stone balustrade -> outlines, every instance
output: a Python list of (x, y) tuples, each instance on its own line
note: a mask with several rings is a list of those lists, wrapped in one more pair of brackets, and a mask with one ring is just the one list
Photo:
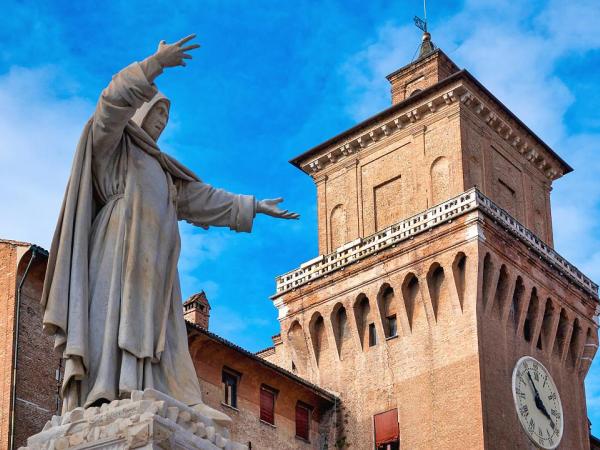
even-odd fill
[(343, 245), (328, 255), (321, 255), (302, 264), (299, 269), (291, 271), (276, 278), (276, 296), (301, 286), (392, 246), (474, 210), (482, 211), (532, 249), (549, 264), (593, 297), (598, 299), (598, 286), (575, 267), (504, 210), (474, 187), (461, 194), (414, 216), (401, 221), (365, 238), (359, 238)]

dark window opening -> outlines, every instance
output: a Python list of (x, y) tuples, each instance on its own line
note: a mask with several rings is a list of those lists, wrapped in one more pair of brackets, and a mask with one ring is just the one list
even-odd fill
[(224, 391), (224, 397), (223, 402), (227, 405), (237, 408), (237, 393), (240, 374), (228, 369), (224, 369), (222, 373), (222, 380)]
[(386, 318), (387, 321), (388, 337), (393, 337), (397, 335), (397, 322), (396, 315), (393, 315)]
[(296, 436), (305, 440), (309, 442), (310, 432), (310, 419), (311, 407), (302, 403), (298, 402), (296, 406)]
[(375, 446), (377, 450), (399, 450), (400, 446), (398, 415), (397, 408), (389, 411), (375, 415), (373, 418), (374, 422), (375, 442)]
[(531, 339), (531, 329), (530, 320), (528, 319), (526, 319), (524, 323), (524, 337), (526, 341), (530, 341)]
[(275, 404), (276, 390), (273, 389), (266, 386), (261, 386), (260, 391), (260, 420), (274, 425), (274, 408)]
[(377, 343), (376, 331), (374, 322), (373, 324), (372, 322), (370, 325), (369, 323), (369, 346), (375, 346)]
[(292, 360), (292, 367), (291, 365), (292, 372), (295, 372), (293, 373), (297, 372), (297, 368), (294, 362)]

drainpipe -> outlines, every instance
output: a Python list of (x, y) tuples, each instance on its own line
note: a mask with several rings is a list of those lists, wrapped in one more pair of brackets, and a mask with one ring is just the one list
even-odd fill
[(13, 335), (13, 364), (12, 383), (11, 404), (10, 409), (11, 413), (10, 426), (10, 440), (8, 449), (13, 450), (14, 444), (15, 418), (16, 392), (17, 360), (18, 362), (18, 339), (20, 320), (20, 313), (21, 293), (24, 283), (33, 261), (40, 249), (34, 245), (30, 247), (32, 253), (24, 273), (18, 285), (15, 310), (15, 329)]

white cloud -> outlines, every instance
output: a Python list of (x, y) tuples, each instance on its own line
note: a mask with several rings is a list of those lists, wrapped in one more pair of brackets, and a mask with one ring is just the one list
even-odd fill
[(48, 248), (66, 185), (75, 147), (84, 124), (93, 109), (93, 105), (86, 100), (70, 94), (64, 87), (71, 88), (74, 83), (53, 67), (30, 69), (13, 66), (9, 72), (0, 77), (0, 134), (2, 138), (0, 146), (0, 190), (2, 197), (0, 204), (0, 214), (1, 222), (0, 237), (28, 241)]

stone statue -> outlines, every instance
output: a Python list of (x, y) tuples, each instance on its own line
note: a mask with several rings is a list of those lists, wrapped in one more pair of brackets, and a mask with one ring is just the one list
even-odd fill
[(203, 183), (192, 171), (158, 149), (157, 140), (168, 122), (170, 101), (157, 90), (153, 80), (167, 68), (186, 65), (185, 60), (192, 57), (187, 53), (200, 45), (187, 45), (196, 35), (191, 35), (173, 44), (160, 43), (157, 52), (140, 63), (133, 63), (118, 73), (102, 93), (93, 116), (86, 124), (77, 148), (57, 227), (53, 238), (42, 299), (45, 310), (43, 322), (45, 331), (55, 336), (55, 347), (64, 357), (64, 377), (62, 385), (63, 414), (78, 407), (94, 406), (129, 396), (131, 392), (154, 388), (187, 405), (203, 407), (201, 391), (188, 348), (177, 266), (180, 249), (178, 220), (185, 220), (201, 227), (226, 226), (239, 232), (250, 232), (255, 214), (260, 213), (283, 219), (298, 219), (298, 214), (278, 208), (281, 199), (255, 201), (253, 196), (232, 194)]

